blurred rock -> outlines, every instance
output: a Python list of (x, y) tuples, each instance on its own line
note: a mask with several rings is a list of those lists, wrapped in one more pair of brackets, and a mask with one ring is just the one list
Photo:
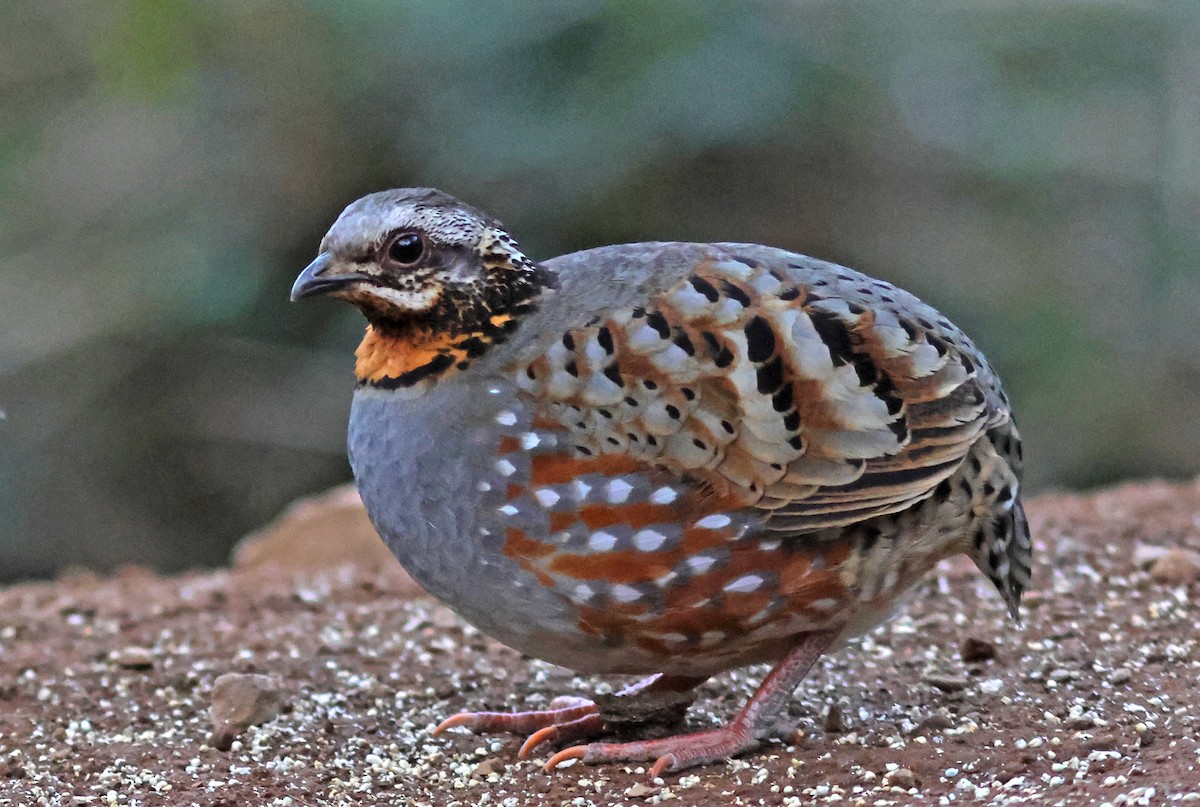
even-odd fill
[(992, 660), (996, 657), (996, 647), (992, 643), (972, 637), (968, 637), (963, 642), (960, 648), (961, 659), (966, 663), (974, 663)]
[(1186, 585), (1200, 579), (1200, 554), (1175, 547), (1153, 561), (1149, 570), (1151, 577), (1157, 582), (1168, 585)]
[(283, 697), (278, 685), (273, 679), (267, 676), (254, 674), (226, 673), (215, 680), (210, 698), (210, 713), (213, 729), (210, 745), (225, 752), (231, 748), (234, 739), (250, 726), (267, 722), (277, 716), (283, 703)]
[(155, 655), (151, 649), (135, 646), (129, 646), (113, 652), (110, 656), (110, 660), (119, 667), (132, 670), (147, 670), (153, 668)]
[(900, 768), (887, 774), (888, 783), (894, 786), (907, 790), (911, 790), (920, 786), (920, 780), (913, 770), (906, 768)]

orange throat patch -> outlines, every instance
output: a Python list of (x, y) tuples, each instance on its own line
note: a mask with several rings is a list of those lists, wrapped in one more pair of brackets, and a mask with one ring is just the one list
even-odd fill
[(394, 334), (388, 334), (369, 324), (363, 339), (356, 350), (355, 374), (360, 384), (387, 389), (409, 388), (421, 382), (437, 379), (457, 370), (465, 370), (473, 360), (484, 354), (497, 339), (498, 334), (508, 331), (513, 318), (506, 314), (492, 317), (485, 331), (452, 334), (423, 329)]

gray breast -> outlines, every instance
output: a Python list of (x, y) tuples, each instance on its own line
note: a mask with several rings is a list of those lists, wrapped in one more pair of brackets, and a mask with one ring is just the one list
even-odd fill
[(576, 614), (562, 596), (538, 583), (535, 577), (503, 553), (504, 529), (501, 518), (511, 471), (496, 458), (500, 439), (527, 424), (529, 416), (508, 385), (472, 377), (469, 384), (451, 378), (412, 399), (405, 393), (362, 388), (355, 393), (349, 428), (349, 455), (362, 499), (376, 529), (405, 569), (428, 591), (486, 633), (523, 652), (567, 666), (585, 667), (586, 641), (578, 629)]

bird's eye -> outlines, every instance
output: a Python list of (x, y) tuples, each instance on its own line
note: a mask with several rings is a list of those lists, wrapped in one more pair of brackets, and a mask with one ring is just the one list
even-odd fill
[(410, 266), (418, 262), (425, 252), (425, 242), (421, 234), (413, 232), (406, 232), (395, 237), (387, 247), (387, 257), (392, 261), (402, 266)]

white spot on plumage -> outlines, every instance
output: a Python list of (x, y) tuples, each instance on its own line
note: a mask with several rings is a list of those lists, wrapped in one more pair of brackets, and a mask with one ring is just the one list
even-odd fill
[(663, 487), (654, 491), (650, 496), (650, 500), (653, 504), (664, 505), (672, 503), (677, 498), (677, 494), (675, 490), (669, 487)]
[(498, 508), (499, 512), (505, 515), (512, 516), (519, 513), (519, 509), (515, 506), (511, 504), (505, 504)]
[(527, 432), (522, 434), (520, 440), (522, 448), (527, 451), (535, 448), (541, 443), (541, 439), (537, 433), (533, 432)]
[(644, 352), (656, 349), (660, 349), (664, 346), (665, 342), (659, 331), (645, 323), (629, 334), (627, 343), (629, 348), (637, 352)]
[(722, 514), (712, 514), (698, 520), (695, 524), (696, 527), (704, 529), (720, 529), (726, 527), (731, 523), (731, 519), (728, 515)]
[(631, 485), (622, 479), (615, 479), (606, 484), (606, 496), (609, 503), (614, 504), (621, 504), (626, 502), (630, 493), (633, 489)]
[(714, 556), (706, 554), (698, 554), (687, 559), (686, 564), (689, 570), (694, 574), (704, 574), (712, 568), (716, 561)]
[(626, 603), (631, 603), (641, 599), (643, 595), (641, 591), (631, 586), (624, 584), (617, 584), (611, 588), (612, 597), (619, 602)]
[(761, 587), (764, 582), (764, 578), (759, 575), (753, 574), (749, 574), (738, 578), (725, 585), (722, 590), (732, 593), (749, 593), (754, 591)]
[(573, 595), (576, 600), (588, 601), (595, 595), (595, 591), (586, 583), (578, 583), (573, 590)]
[(809, 607), (820, 611), (829, 612), (834, 610), (840, 605), (840, 601), (835, 598), (821, 598), (810, 603)]
[(766, 271), (753, 278), (751, 285), (754, 290), (765, 296), (773, 296), (781, 290), (782, 285), (779, 280)]
[(665, 349), (654, 354), (651, 361), (659, 368), (669, 373), (676, 375), (693, 359), (681, 348), (673, 343)]
[(727, 638), (727, 634), (723, 631), (714, 631), (705, 631), (701, 636), (699, 644), (703, 647), (711, 647), (719, 644)]
[(541, 488), (534, 491), (534, 497), (543, 508), (551, 508), (559, 501), (561, 497), (556, 491), (551, 488)]
[(515, 425), (517, 421), (517, 417), (514, 412), (507, 410), (503, 410), (495, 416), (496, 422), (504, 426), (510, 426)]
[(501, 393), (501, 389), (497, 387), (488, 387), (488, 393), (493, 395), (497, 395)]
[(498, 460), (495, 465), (497, 471), (505, 476), (512, 476), (516, 471), (516, 467), (511, 462), (506, 459)]
[(581, 502), (586, 500), (587, 496), (592, 491), (592, 486), (581, 480), (576, 480), (571, 483), (572, 491), (576, 500)]
[(750, 277), (751, 271), (751, 267), (741, 261), (730, 258), (715, 263), (713, 268), (716, 273), (729, 276), (741, 280), (745, 280)]
[(742, 314), (745, 310), (740, 303), (729, 297), (723, 297), (716, 306), (712, 318), (715, 323), (721, 325), (729, 325), (739, 320)]
[(644, 529), (637, 532), (633, 537), (633, 544), (639, 550), (648, 552), (657, 550), (663, 546), (666, 541), (666, 536), (656, 530)]
[(624, 396), (623, 389), (602, 373), (596, 373), (589, 378), (583, 392), (584, 399), (591, 405), (596, 406), (613, 405), (623, 400)]
[(771, 614), (772, 608), (769, 606), (758, 611), (747, 619), (747, 624), (754, 625), (766, 620)]
[(492, 490), (492, 485), (485, 481), (481, 481), (476, 484), (476, 489), (481, 492), (488, 492)]
[(616, 536), (604, 531), (596, 531), (589, 536), (588, 545), (589, 549), (598, 552), (609, 552), (615, 547), (617, 540)]
[(711, 304), (707, 297), (695, 290), (690, 283), (685, 283), (670, 296), (671, 306), (687, 319), (692, 319), (707, 313)]
[(779, 549), (782, 543), (780, 539), (776, 538), (772, 539), (768, 539), (764, 540), (759, 543), (759, 548), (764, 551), (774, 551)]

